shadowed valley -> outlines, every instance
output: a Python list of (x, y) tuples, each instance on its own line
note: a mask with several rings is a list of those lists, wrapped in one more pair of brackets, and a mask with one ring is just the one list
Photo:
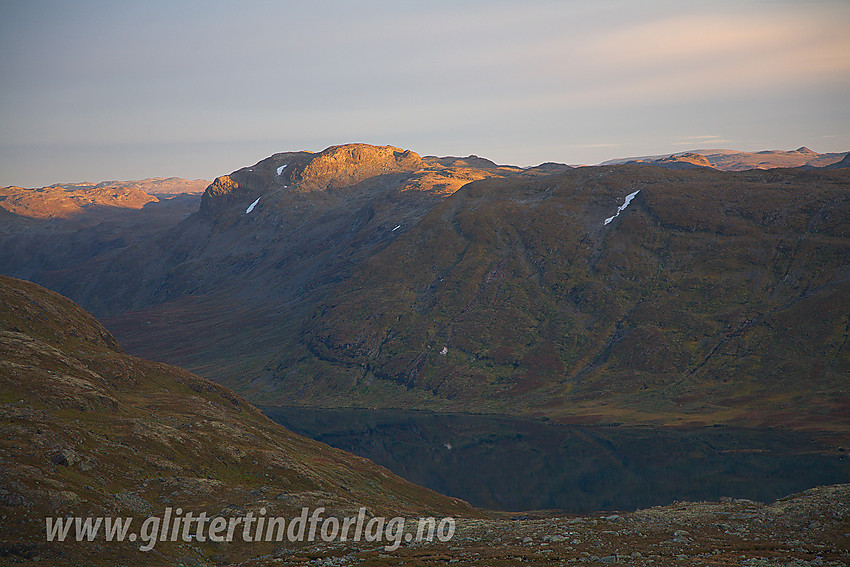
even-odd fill
[(28, 277), (75, 299), (101, 317), (131, 352), (183, 366), (219, 381), (266, 405), (391, 407), (546, 416), (565, 423), (714, 424), (832, 429), (846, 433), (850, 414), (846, 386), (850, 293), (850, 202), (848, 169), (717, 171), (712, 169), (676, 170), (640, 165), (571, 168), (553, 163), (526, 169), (496, 164), (481, 158), (423, 158), (408, 150), (355, 144), (322, 151), (281, 153), (216, 180), (204, 193), (199, 210), (171, 227), (59, 266), (52, 255), (43, 251), (45, 270), (34, 269), (32, 258), (18, 253), (4, 265), (7, 273)]

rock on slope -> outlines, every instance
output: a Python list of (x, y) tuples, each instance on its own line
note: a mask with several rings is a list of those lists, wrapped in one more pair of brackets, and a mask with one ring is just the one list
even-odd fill
[(93, 318), (69, 300), (29, 282), (0, 276), (0, 420), (4, 434), (0, 442), (0, 556), (12, 562), (37, 558), (50, 564), (207, 564), (242, 560), (281, 548), (281, 544), (233, 544), (228, 546), (164, 542), (157, 544), (155, 553), (140, 554), (137, 544), (98, 541), (87, 543), (44, 541), (46, 516), (103, 516), (142, 517), (162, 514), (166, 506), (233, 517), (265, 507), (271, 515), (295, 517), (303, 506), (326, 506), (328, 515), (353, 516), (361, 505), (376, 515), (476, 513), (466, 504), (413, 485), (368, 461), (293, 434), (276, 425), (231, 391), (177, 368), (128, 356), (109, 333)]
[(395, 560), (420, 567), (442, 565), (449, 557), (465, 565), (485, 566), (500, 565), (544, 566), (549, 565), (624, 565), (632, 567), (841, 567), (850, 563), (850, 484), (816, 488), (781, 499), (769, 505), (748, 500), (727, 498), (720, 502), (679, 503), (626, 513), (605, 513), (582, 517), (560, 517), (556, 514), (525, 514), (512, 520), (474, 519), (458, 521), (457, 536), (447, 545), (400, 549)]

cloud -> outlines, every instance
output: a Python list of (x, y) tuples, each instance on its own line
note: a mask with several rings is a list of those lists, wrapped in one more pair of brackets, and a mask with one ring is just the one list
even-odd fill
[(567, 93), (570, 100), (601, 104), (623, 103), (628, 104), (680, 100), (685, 97), (695, 101), (757, 94), (780, 88), (810, 88), (816, 84), (847, 84), (850, 73), (850, 36), (846, 32), (847, 18), (831, 21), (813, 14), (801, 15), (787, 11), (775, 13), (737, 14), (728, 12), (721, 14), (683, 14), (622, 25), (585, 38), (570, 47), (576, 55), (561, 63), (562, 72), (579, 74), (585, 81)]
[(618, 147), (622, 144), (616, 143), (591, 143), (589, 144), (572, 144), (564, 145), (563, 147), (571, 149), (578, 149), (601, 148), (609, 148)]
[(696, 141), (693, 140), (689, 141), (672, 142), (674, 146), (704, 146), (710, 144), (714, 145), (717, 144), (725, 144), (732, 143), (735, 141), (730, 139), (713, 138), (708, 140)]
[[(430, 153), (476, 152), (509, 163), (608, 160), (612, 151), (640, 154), (668, 152), (673, 147), (730, 144), (784, 146), (832, 134), (830, 148), (843, 149), (850, 138), (838, 133), (850, 129), (846, 104), (850, 81), (850, 1), (711, 0), (635, 2), (624, 0), (510, 2), (506, 0), (419, 3), (386, 1), (299, 3), (248, 1), (239, 5), (196, 0), (129, 3), (88, 0), (74, 3), (7, 3), (0, 19), (0, 77), (0, 147), (7, 156), (32, 152), (35, 164), (41, 155), (30, 148), (74, 148), (67, 163), (83, 162), (82, 148), (89, 147), (92, 171), (118, 159), (97, 157), (101, 147), (126, 147), (126, 162), (140, 164), (139, 146), (198, 145), (202, 157), (209, 143), (247, 163), (259, 153), (359, 140), (402, 145)], [(236, 161), (218, 156), (209, 151), (209, 170), (218, 175)], [(6, 158), (0, 171), (37, 172), (21, 159)]]
[(675, 146), (701, 146), (732, 143), (735, 141), (734, 140), (721, 137), (717, 135), (696, 135), (694, 136), (680, 136), (678, 141), (671, 143)]

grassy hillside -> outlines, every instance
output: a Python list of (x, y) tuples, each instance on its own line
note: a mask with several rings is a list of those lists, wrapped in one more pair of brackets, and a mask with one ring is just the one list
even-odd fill
[[(513, 413), (531, 412), (564, 419), (665, 423), (731, 423), (848, 427), (847, 369), (850, 365), (850, 196), (847, 173), (671, 171), (639, 166), (586, 168), (543, 179), (484, 180), (468, 185), (434, 210), (402, 238), (365, 262), (312, 312), (303, 330), (306, 350), (271, 369), (276, 389), (269, 398), (299, 395), (320, 404), (322, 399), (387, 404), (386, 395), (406, 404)], [(631, 204), (607, 225), (628, 194), (638, 192)]]
[(0, 443), (0, 527), (0, 556), (11, 562), (39, 558), (42, 564), (218, 564), (264, 555), (286, 544), (236, 542), (232, 544), (160, 542), (153, 553), (142, 554), (135, 543), (45, 542), (45, 518), (49, 516), (116, 516), (141, 518), (160, 514), (168, 506), (223, 516), (241, 515), (265, 507), (270, 515), (296, 517), (303, 506), (326, 506), (326, 515), (351, 516), (363, 505), (374, 515), (439, 514), (476, 514), (467, 504), (412, 485), (371, 462), (290, 433), (269, 420), (232, 391), (177, 368), (128, 356), (100, 324), (71, 301), (34, 284), (0, 276), (0, 421), (4, 433)]

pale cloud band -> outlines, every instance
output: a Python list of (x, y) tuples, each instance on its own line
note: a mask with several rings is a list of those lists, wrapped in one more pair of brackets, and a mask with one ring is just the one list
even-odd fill
[[(437, 2), (209, 3), (200, 1), (123, 3), (88, 0), (74, 3), (38, 1), (0, 4), (0, 133), (0, 184), (47, 184), (58, 181), (171, 175), (212, 178), (280, 150), (313, 149), (353, 141), (394, 144), (431, 154), (480, 154), (504, 163), (527, 165), (548, 161), (595, 163), (614, 157), (668, 152), (686, 143), (694, 132), (723, 132), (722, 136), (693, 141), (700, 145), (736, 142), (742, 149), (812, 147), (819, 151), (850, 150), (850, 3), (842, 1), (782, 2), (764, 0), (704, 2), (600, 0), (584, 2)], [(50, 155), (50, 168), (43, 167), (43, 156)]]

